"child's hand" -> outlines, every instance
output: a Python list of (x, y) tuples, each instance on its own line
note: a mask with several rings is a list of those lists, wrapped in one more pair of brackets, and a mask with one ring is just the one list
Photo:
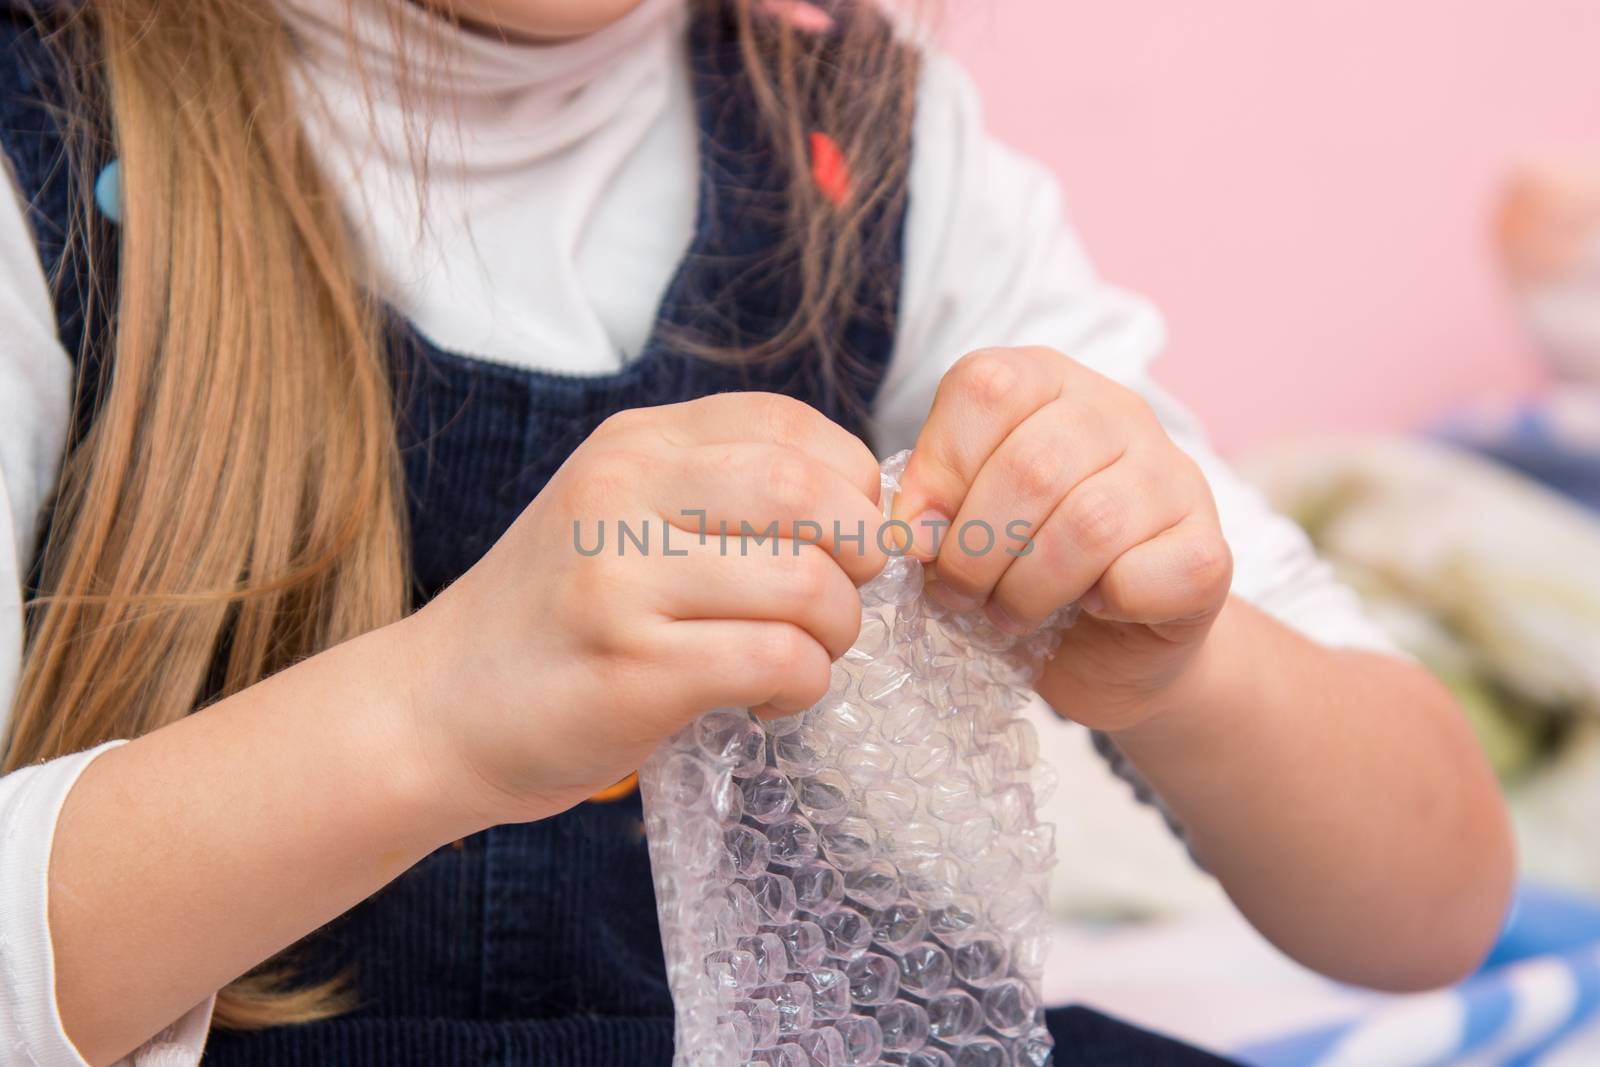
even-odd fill
[(1194, 462), (1173, 444), (1140, 396), (1051, 349), (1021, 348), (981, 350), (960, 360), (943, 379), (903, 480), (893, 516), (913, 527), (913, 556), (936, 559), (930, 594), (957, 611), (982, 605), (996, 625), (1018, 633), (1036, 628), (1056, 610), (1077, 600), (1085, 611), (1040, 683), (1060, 712), (1099, 729), (1125, 729), (1180, 701), (1178, 683), (1192, 674), (1211, 624), (1225, 603), (1231, 579), (1231, 556), (1220, 530), (1209, 487)]
[[(608, 420), (575, 452), (486, 557), (408, 623), (417, 657), (428, 662), (415, 699), (423, 739), (450, 803), (462, 803), (488, 823), (529, 820), (557, 812), (611, 785), (636, 768), (659, 741), (711, 707), (765, 705), (772, 712), (802, 710), (826, 693), (832, 663), (858, 636), (861, 605), (855, 587), (881, 570), (878, 464), (863, 443), (810, 407), (780, 396), (745, 392), (623, 413)], [(739, 542), (742, 521), (759, 534), (775, 524), (781, 540)], [(619, 540), (619, 520), (649, 547)], [(833, 553), (835, 522), (852, 539)], [(717, 533), (723, 522), (732, 536), (724, 549)], [(593, 554), (603, 524), (603, 550)]]

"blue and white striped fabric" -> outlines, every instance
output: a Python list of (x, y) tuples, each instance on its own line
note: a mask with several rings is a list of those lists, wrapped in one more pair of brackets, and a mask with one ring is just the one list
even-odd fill
[(1568, 384), (1553, 387), (1544, 396), (1520, 402), (1488, 401), (1455, 411), (1436, 428), (1436, 436), (1447, 442), (1483, 454), (1600, 512), (1600, 385)]
[(1600, 904), (1529, 886), (1521, 891), (1512, 917), (1491, 960), (1478, 975), (1452, 990), (1384, 1002), (1365, 1017), (1236, 1050), (1233, 1057), (1252, 1067), (1595, 1067), (1600, 1064)]

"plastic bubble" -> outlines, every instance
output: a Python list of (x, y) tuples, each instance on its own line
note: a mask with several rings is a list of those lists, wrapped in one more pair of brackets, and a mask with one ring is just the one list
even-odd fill
[(875, 827), (863, 818), (848, 816), (831, 825), (822, 828), (819, 834), (824, 855), (836, 866), (845, 871), (860, 869), (870, 862), (877, 847), (879, 835)]
[(706, 714), (694, 726), (694, 736), (698, 750), (715, 765), (725, 766), (740, 774), (747, 774), (759, 769), (763, 766), (764, 743), (761, 729), (745, 712), (733, 709), (724, 709)]
[(1043, 1026), (1038, 1026), (1025, 1035), (1016, 1043), (1014, 1050), (1018, 1067), (1046, 1067), (1050, 1062), (1054, 1044), (1050, 1034)]
[(774, 759), (778, 770), (789, 777), (814, 774), (823, 769), (827, 762), (828, 752), (813, 742), (812, 731), (802, 729), (774, 739), (773, 744)]
[(954, 766), (956, 759), (954, 740), (944, 733), (936, 733), (914, 748), (906, 757), (906, 771), (909, 777), (921, 785), (933, 785)]
[(816, 1067), (847, 1067), (847, 1054), (843, 1037), (834, 1026), (823, 1026), (801, 1034), (797, 1043), (811, 1058)]
[(758, 1050), (753, 1054), (751, 1062), (772, 1067), (811, 1067), (812, 1062), (808, 1054), (797, 1044), (782, 1044), (771, 1048)]
[(798, 908), (813, 915), (821, 916), (835, 910), (844, 898), (844, 876), (835, 868), (825, 862), (813, 862), (793, 872), (792, 883), (795, 888)]
[(817, 824), (827, 824), (839, 821), (851, 810), (851, 790), (849, 782), (842, 774), (832, 771), (821, 771), (811, 776), (799, 779), (796, 785), (797, 807)]
[(689, 753), (680, 753), (668, 759), (661, 771), (661, 796), (664, 802), (675, 807), (692, 808), (705, 796), (709, 788), (709, 774), (705, 764)]
[(875, 860), (862, 867), (847, 873), (844, 877), (844, 892), (853, 902), (867, 909), (876, 909), (885, 907), (897, 899), (900, 892), (900, 879), (896, 868), (886, 860)]
[(991, 849), (999, 830), (987, 813), (977, 812), (952, 827), (948, 837), (949, 850), (956, 859), (967, 862), (977, 862)]
[(768, 872), (751, 879), (748, 885), (765, 923), (780, 924), (789, 921), (797, 909), (796, 895), (792, 881), (782, 874)]
[(983, 893), (990, 895), (1016, 886), (1020, 868), (1013, 854), (997, 840), (972, 863), (973, 875), (972, 884)]
[(735, 882), (726, 888), (723, 898), (732, 925), (742, 933), (752, 933), (758, 931), (760, 920), (760, 908), (747, 885), (740, 882)]
[(1012, 958), (1014, 965), (1021, 974), (1035, 978), (1042, 973), (1050, 948), (1050, 935), (1042, 930), (1042, 924), (1037, 924), (1041, 929), (1018, 938)]
[(1031, 1027), (1038, 1001), (1028, 983), (1019, 979), (1011, 978), (997, 983), (985, 991), (981, 1001), (986, 1021), (998, 1033), (1008, 1036), (1018, 1036)]
[(910, 863), (902, 860), (903, 871), (902, 876), (907, 895), (928, 908), (943, 908), (953, 903), (957, 894), (957, 886), (961, 879), (960, 867), (947, 855)]
[(950, 946), (958, 946), (976, 936), (982, 920), (975, 903), (967, 901), (956, 901), (931, 911), (929, 918), (929, 927), (934, 936)]
[(753, 1048), (769, 1047), (778, 1043), (778, 1010), (776, 1005), (769, 1000), (759, 999), (740, 999), (733, 1006), (733, 1012), (745, 1018), (751, 1029)]
[(930, 814), (946, 822), (954, 822), (963, 820), (982, 810), (984, 806), (984, 799), (976, 781), (968, 774), (953, 773), (942, 776), (932, 787), (927, 801)]
[(933, 1037), (946, 1042), (956, 1041), (976, 1033), (984, 1021), (981, 1006), (971, 995), (962, 990), (950, 990), (927, 1001), (926, 1009), (929, 1017), (930, 1033)]
[(775, 738), (785, 736), (802, 728), (804, 724), (804, 716), (797, 714), (789, 714), (766, 719), (761, 721), (759, 725), (766, 735)]
[(894, 776), (897, 765), (896, 750), (881, 741), (867, 740), (845, 747), (838, 755), (839, 771), (864, 794), (880, 787)]
[(882, 1036), (879, 1024), (874, 1018), (867, 1016), (848, 1016), (833, 1024), (844, 1040), (846, 1064), (850, 1067), (870, 1067), (877, 1062), (882, 1050)]
[(806, 819), (798, 815), (790, 814), (775, 821), (767, 827), (766, 836), (770, 862), (778, 866), (798, 867), (807, 865), (817, 858), (819, 845), (816, 831)]
[(893, 701), (907, 684), (907, 674), (899, 663), (871, 660), (866, 665), (860, 679), (858, 690), (862, 699), (869, 704), (881, 709), (892, 707)]
[(910, 822), (888, 833), (885, 844), (888, 852), (903, 866), (918, 870), (924, 863), (943, 857), (945, 853), (944, 835), (937, 826), (923, 822)]
[(725, 826), (737, 823), (744, 811), (744, 796), (740, 783), (729, 770), (721, 770), (713, 777), (710, 784), (710, 808), (713, 815), (720, 824)]
[(872, 932), (871, 923), (866, 916), (851, 908), (841, 907), (819, 918), (818, 922), (825, 935), (829, 954), (841, 958), (853, 958), (863, 953), (871, 940)]
[(856, 642), (846, 654), (846, 660), (869, 663), (885, 654), (889, 648), (891, 626), (881, 616), (868, 616), (863, 622)]
[(934, 733), (937, 728), (937, 717), (933, 708), (926, 704), (912, 702), (899, 704), (884, 711), (879, 722), (879, 732), (886, 741), (898, 745), (906, 746), (918, 744)]
[(919, 996), (928, 997), (941, 993), (949, 986), (954, 972), (948, 953), (938, 945), (925, 942), (909, 949), (902, 953), (899, 960), (902, 988)]
[(778, 928), (777, 936), (787, 950), (789, 971), (804, 973), (821, 964), (826, 954), (825, 937), (820, 927), (814, 921), (800, 921)]
[(1049, 763), (1041, 761), (1035, 764), (1029, 775), (1030, 785), (1036, 808), (1044, 806), (1055, 794), (1059, 784), (1059, 774)]
[(1020, 885), (1013, 881), (995, 891), (988, 904), (987, 913), (995, 929), (1008, 933), (1024, 934), (1034, 926), (1040, 911), (1040, 903), (1031, 887)]
[[(714, 709), (664, 743), (641, 768), (640, 779), (662, 936), (676, 1016), (677, 1067), (1045, 1067), (1052, 1048), (1040, 1014), (1038, 980), (1048, 947), (1046, 878), (1055, 854), (1053, 828), (1038, 823), (1036, 809), (1053, 784), (1054, 771), (1039, 762), (1038, 734), (1020, 714), (1031, 697), (1031, 682), (1074, 614), (1065, 610), (1038, 632), (1018, 639), (997, 629), (982, 612), (954, 613), (925, 598), (921, 563), (898, 557), (861, 589), (862, 621), (856, 645), (832, 667), (827, 695), (799, 714), (759, 720), (743, 709)], [(884, 465), (882, 500), (890, 508), (905, 454)]]
[(789, 780), (774, 768), (765, 768), (744, 782), (743, 789), (745, 813), (757, 822), (769, 823), (788, 813), (794, 806), (795, 796), (793, 787)]
[(830, 702), (826, 700), (800, 718), (821, 731), (826, 731), (830, 737), (839, 740), (863, 734), (871, 727), (872, 719), (865, 709), (847, 700), (839, 699)]
[(826, 1020), (839, 1018), (849, 1013), (852, 1004), (849, 987), (849, 978), (843, 971), (832, 967), (814, 967), (806, 973), (804, 980), (813, 993), (813, 1008), (814, 1018)]
[(1012, 1067), (1012, 1057), (1006, 1046), (992, 1039), (982, 1038), (962, 1045), (957, 1049), (955, 1056), (955, 1067)]
[(719, 1026), (719, 1033), (725, 1035), (724, 1040), (729, 1050), (735, 1052), (735, 1059), (742, 1062), (748, 1059), (755, 1049), (753, 1025), (747, 1015), (737, 1012), (730, 1012)]
[(769, 1000), (776, 1006), (778, 1014), (778, 1030), (781, 1035), (795, 1035), (810, 1029), (813, 1021), (812, 1010), (812, 997), (810, 988), (802, 982), (787, 982), (759, 987), (753, 992), (757, 998)]
[(913, 1052), (923, 1048), (929, 1036), (929, 1022), (926, 1010), (921, 1005), (907, 1001), (897, 1001), (881, 1007), (876, 1016), (882, 1035), (883, 1046), (886, 1050)]
[(903, 952), (921, 941), (927, 930), (927, 918), (922, 908), (909, 901), (900, 901), (876, 913), (873, 918), (873, 937), (877, 944), (895, 953)]
[(716, 950), (704, 956), (704, 968), (706, 975), (720, 993), (731, 995), (746, 991), (758, 983), (759, 973), (753, 953), (740, 950)]
[(733, 825), (724, 832), (724, 844), (729, 870), (736, 876), (749, 877), (764, 871), (770, 861), (770, 848), (767, 836), (747, 825)]
[(954, 949), (952, 955), (955, 974), (962, 980), (977, 985), (986, 985), (1004, 978), (1008, 957), (1006, 946), (999, 941), (991, 938), (976, 938)]
[(786, 954), (782, 943), (776, 935), (771, 933), (761, 933), (739, 939), (735, 954), (749, 957), (755, 981), (749, 984), (762, 984), (780, 981), (788, 974)]
[(895, 998), (899, 987), (899, 970), (895, 960), (877, 953), (869, 953), (850, 961), (844, 968), (849, 979), (852, 998), (855, 1004), (865, 1006), (874, 1006), (888, 1003)]
[(915, 790), (899, 783), (887, 782), (871, 785), (863, 790), (862, 805), (865, 816), (876, 825), (891, 826), (910, 821), (917, 810), (918, 797)]
[(1055, 828), (1053, 824), (1044, 823), (1028, 827), (1009, 838), (1008, 845), (1022, 867), (1031, 872), (1048, 871), (1054, 862)]
[(718, 861), (722, 830), (713, 818), (705, 816), (695, 816), (685, 819), (680, 827), (673, 843), (673, 851), (679, 867), (687, 873), (703, 874), (712, 870)]

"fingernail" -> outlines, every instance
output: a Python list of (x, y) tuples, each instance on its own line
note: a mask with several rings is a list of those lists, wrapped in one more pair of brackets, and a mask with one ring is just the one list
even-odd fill
[(910, 546), (911, 539), (907, 531), (907, 527), (898, 521), (891, 521), (889, 525), (890, 537), (893, 544), (895, 553), (903, 555), (907, 553)]
[(1031, 628), (1018, 620), (997, 604), (991, 601), (985, 608), (985, 614), (997, 628), (1007, 633), (1019, 636), (1030, 632)]
[(911, 522), (913, 546), (913, 554), (925, 560), (934, 558), (937, 554), (935, 547), (942, 543), (945, 531), (951, 523), (950, 519), (937, 509), (926, 509)]
[(1098, 614), (1105, 609), (1104, 597), (1096, 587), (1085, 593), (1079, 600), (1079, 605), (1082, 610), (1092, 614)]
[(979, 601), (974, 598), (960, 594), (945, 584), (935, 581), (927, 587), (928, 593), (931, 597), (950, 611), (961, 613), (970, 611), (978, 606)]

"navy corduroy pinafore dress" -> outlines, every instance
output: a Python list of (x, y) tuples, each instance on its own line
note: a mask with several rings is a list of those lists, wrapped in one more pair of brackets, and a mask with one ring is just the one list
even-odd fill
[[(415, 1065), (495, 1064), (630, 1067), (668, 1062), (672, 1037), (671, 1012), (637, 791), (613, 802), (593, 802), (536, 823), (494, 828), (435, 852), (380, 893), (310, 939), (297, 959), (311, 975), (352, 970), (361, 1006), (336, 1020), (251, 1034), (214, 1033), (206, 1060), (221, 1065)], [(782, 239), (784, 192), (748, 95), (738, 86), (741, 66), (730, 23), (702, 16), (691, 28), (690, 49), (700, 128), (701, 180), (696, 235), (660, 306), (658, 324), (644, 351), (617, 373), (586, 377), (532, 371), (441, 350), (397, 315), (390, 326), (416, 594), (425, 601), (473, 565), (538, 493), (562, 462), (607, 416), (622, 409), (675, 402), (723, 391), (757, 389), (791, 394), (855, 430), (880, 382), (892, 347), (903, 213), (898, 208), (877, 215), (863, 247), (870, 260), (859, 312), (841, 328), (853, 373), (828, 385), (805, 352), (761, 367), (711, 363), (673, 348), (682, 335), (725, 344), (767, 338), (789, 310), (783, 288), (751, 269)], [(86, 280), (65, 247), (71, 200), (59, 133), (40, 100), (49, 98), (47, 58), (23, 17), (6, 18), (0, 48), (0, 136), (30, 210), (43, 265), (53, 275), (60, 336), (73, 354), (84, 337)], [(85, 365), (79, 390), (92, 391), (95, 374)]]
[[(252, 1033), (213, 1032), (204, 1061), (217, 1067), (665, 1067), (672, 1055), (672, 1019), (638, 794), (587, 804), (540, 822), (495, 828), (437, 850), (382, 891), (303, 943), (294, 960), (306, 977), (353, 973), (359, 1007), (337, 1019)], [(698, 114), (701, 179), (695, 236), (661, 303), (656, 328), (642, 353), (613, 375), (575, 376), (533, 371), (439, 349), (398, 314), (388, 320), (416, 597), (424, 602), (474, 565), (584, 439), (612, 412), (736, 390), (769, 390), (800, 398), (857, 433), (882, 381), (893, 347), (900, 277), (905, 198), (869, 218), (862, 246), (864, 280), (851, 317), (836, 326), (846, 360), (826, 379), (811, 352), (756, 366), (713, 364), (676, 347), (683, 337), (725, 346), (766, 339), (790, 311), (790, 294), (773, 271), (750, 270), (783, 240), (785, 188), (747, 91), (729, 19), (701, 15), (690, 27), (689, 49)], [(83, 341), (104, 336), (107, 322), (88, 322), (90, 281), (67, 243), (76, 190), (49, 102), (57, 96), (47, 55), (30, 18), (0, 0), (0, 143), (27, 204), (41, 261), (51, 279), (60, 340), (79, 363), (76, 434), (93, 418), (99, 370), (110, 353)], [(1224, 1062), (1079, 1008), (1047, 1013), (1058, 1042), (1057, 1065), (1200, 1067)], [(93, 233), (100, 269), (115, 275), (115, 225), (103, 219), (103, 233)]]

